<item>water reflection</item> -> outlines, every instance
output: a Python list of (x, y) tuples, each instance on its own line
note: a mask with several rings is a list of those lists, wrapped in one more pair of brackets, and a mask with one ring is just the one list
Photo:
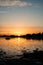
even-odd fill
[(22, 50), (31, 51), (36, 50), (34, 49), (39, 48), (39, 50), (43, 50), (43, 41), (42, 40), (38, 41), (40, 40), (31, 40), (33, 39), (28, 40), (23, 38), (13, 38), (9, 40), (5, 40), (4, 38), (2, 39), (0, 39), (0, 49), (4, 50), (7, 54), (8, 55), (16, 55), (14, 56), (19, 55), (23, 54), (22, 53)]

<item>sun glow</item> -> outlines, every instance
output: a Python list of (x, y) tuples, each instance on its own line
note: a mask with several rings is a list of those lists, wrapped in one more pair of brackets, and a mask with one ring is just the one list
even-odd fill
[(22, 32), (18, 32), (18, 31), (14, 33), (19, 36), (23, 33)]
[(13, 32), (14, 34), (19, 36), (25, 34), (25, 29), (21, 27), (15, 27), (15, 30)]

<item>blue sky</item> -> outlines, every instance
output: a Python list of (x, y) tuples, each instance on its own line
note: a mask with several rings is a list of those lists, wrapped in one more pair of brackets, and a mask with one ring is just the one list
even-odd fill
[(36, 27), (43, 27), (43, 0), (0, 0), (0, 27), (9, 27), (20, 26), (24, 26), (33, 27), (31, 26)]

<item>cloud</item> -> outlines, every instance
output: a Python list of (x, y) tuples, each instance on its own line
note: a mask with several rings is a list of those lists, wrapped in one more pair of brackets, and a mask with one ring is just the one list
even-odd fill
[(25, 6), (31, 6), (32, 4), (32, 3), (24, 1), (18, 0), (0, 0), (0, 6), (18, 6), (22, 7)]

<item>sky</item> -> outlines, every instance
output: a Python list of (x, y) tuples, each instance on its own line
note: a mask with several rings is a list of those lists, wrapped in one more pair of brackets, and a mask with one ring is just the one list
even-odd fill
[[(11, 29), (12, 27), (16, 29), (17, 29), (18, 26), (18, 28), (23, 27), (43, 27), (43, 0), (0, 0), (0, 32), (4, 30), (5, 30), (5, 28), (9, 27), (7, 28)], [(15, 28), (15, 27), (16, 27), (17, 28)], [(41, 30), (40, 29), (40, 31), (41, 31)], [(6, 31), (4, 31), (4, 32), (5, 32)]]

